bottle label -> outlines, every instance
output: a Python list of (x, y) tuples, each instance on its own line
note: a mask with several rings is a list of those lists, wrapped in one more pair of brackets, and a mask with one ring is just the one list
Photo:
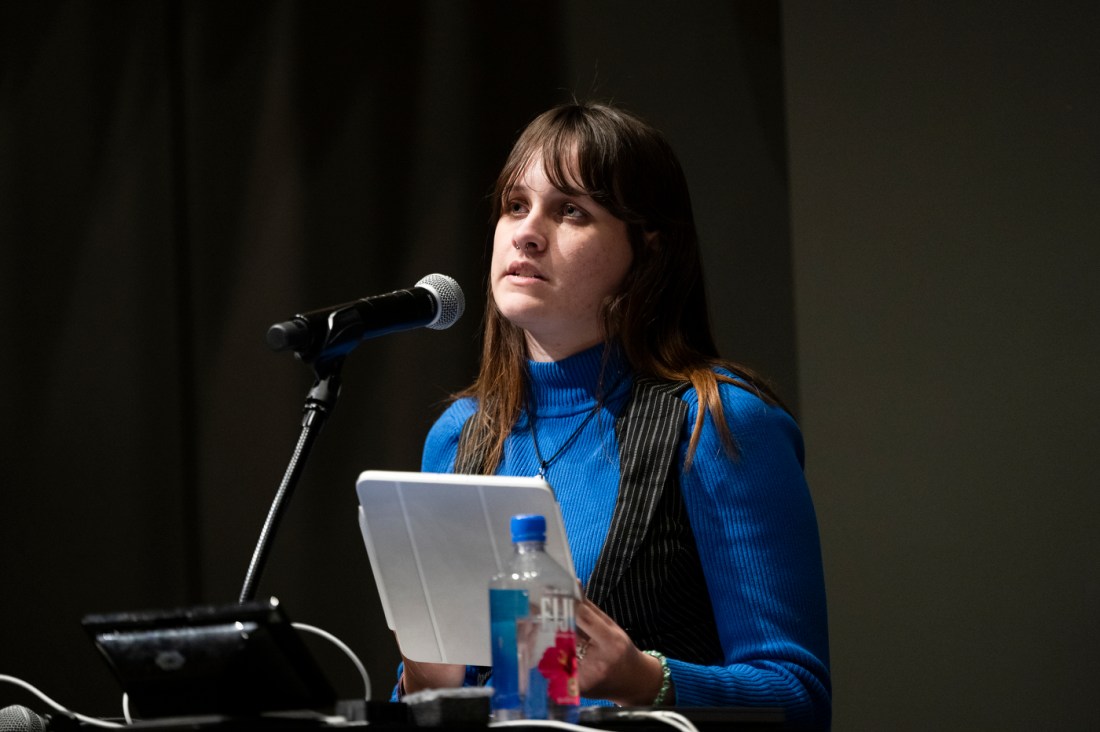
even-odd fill
[(494, 689), (492, 704), (493, 710), (506, 710), (519, 709), (523, 703), (525, 689), (521, 687), (521, 680), (525, 681), (520, 672), (522, 662), (517, 632), (523, 619), (528, 616), (528, 592), (517, 589), (490, 589), (490, 616), (493, 670), (492, 684)]
[(576, 644), (574, 631), (559, 631), (555, 633), (553, 645), (546, 647), (538, 661), (536, 669), (545, 681), (545, 693), (549, 702), (558, 705), (577, 705), (579, 701), (579, 688), (577, 674)]
[(543, 625), (543, 630), (551, 632), (570, 632), (575, 629), (574, 600), (571, 596), (552, 594), (543, 597), (540, 604), (540, 619)]
[(579, 705), (579, 688), (577, 669), (574, 599), (568, 595), (548, 594), (541, 599), (537, 620), (530, 621), (528, 632), (534, 636), (534, 650), (529, 670), (527, 696), (527, 717), (535, 719), (568, 718), (572, 713), (566, 709)]

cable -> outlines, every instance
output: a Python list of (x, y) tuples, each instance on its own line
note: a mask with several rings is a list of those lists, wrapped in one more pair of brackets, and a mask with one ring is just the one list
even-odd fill
[[(676, 712), (665, 710), (641, 711), (628, 711), (624, 710), (617, 713), (618, 717), (624, 719), (641, 719), (663, 723), (673, 727), (681, 732), (699, 732), (697, 727), (683, 715)], [(510, 720), (491, 723), (489, 727), (513, 727), (517, 726), (530, 727), (541, 727), (588, 732), (592, 732), (592, 727), (584, 726), (553, 720)]]
[(496, 722), (490, 723), (490, 727), (496, 728), (501, 727), (541, 727), (588, 732), (592, 732), (592, 728), (560, 721), (552, 720), (513, 720)]
[(107, 728), (119, 728), (125, 726), (121, 724), (83, 715), (69, 710), (52, 699), (32, 685), (20, 679), (8, 675), (0, 674), (0, 682), (10, 683), (20, 687), (32, 693), (56, 711), (89, 725)]
[(295, 622), (291, 625), (297, 629), (315, 634), (329, 641), (338, 647), (352, 662), (356, 667), (364, 683), (364, 701), (370, 701), (372, 691), (369, 676), (363, 664), (354, 652), (342, 641), (335, 636), (328, 632), (316, 627), (302, 623)]

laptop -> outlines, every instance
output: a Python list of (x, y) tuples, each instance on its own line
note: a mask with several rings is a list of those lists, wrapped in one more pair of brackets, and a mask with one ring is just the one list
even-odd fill
[(83, 617), (82, 624), (120, 682), (138, 716), (145, 718), (210, 716), (245, 716), (273, 712), (332, 709), (336, 693), (287, 617), (277, 598), (265, 601), (228, 605), (90, 615)]

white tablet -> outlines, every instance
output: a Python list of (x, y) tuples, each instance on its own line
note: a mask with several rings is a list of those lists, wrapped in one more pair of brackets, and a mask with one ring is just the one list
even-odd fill
[(547, 483), (543, 479), (384, 471), (365, 471), (358, 477), (359, 521), (386, 618), (406, 658), (424, 662), (491, 665), (489, 632), (488, 585), (490, 578), (501, 571), (512, 554), (510, 519), (515, 514), (542, 514), (547, 520), (547, 552), (572, 575), (574, 571), (559, 507)]

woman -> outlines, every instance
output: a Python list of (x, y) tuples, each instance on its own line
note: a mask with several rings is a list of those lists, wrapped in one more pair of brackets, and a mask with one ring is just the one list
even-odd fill
[[(481, 368), (477, 379), (441, 416), (426, 439), (423, 471), (545, 476), (560, 502), (575, 568), (587, 597), (577, 610), (579, 681), (584, 698), (626, 705), (780, 706), (795, 726), (828, 728), (831, 708), (825, 599), (816, 521), (802, 470), (802, 442), (797, 426), (765, 385), (744, 368), (719, 359), (710, 333), (696, 231), (687, 186), (678, 161), (661, 134), (630, 114), (602, 104), (572, 104), (554, 108), (534, 120), (520, 136), (496, 183), (493, 198), (494, 238)], [(473, 668), (405, 662), (400, 686), (406, 691), (478, 682)]]

